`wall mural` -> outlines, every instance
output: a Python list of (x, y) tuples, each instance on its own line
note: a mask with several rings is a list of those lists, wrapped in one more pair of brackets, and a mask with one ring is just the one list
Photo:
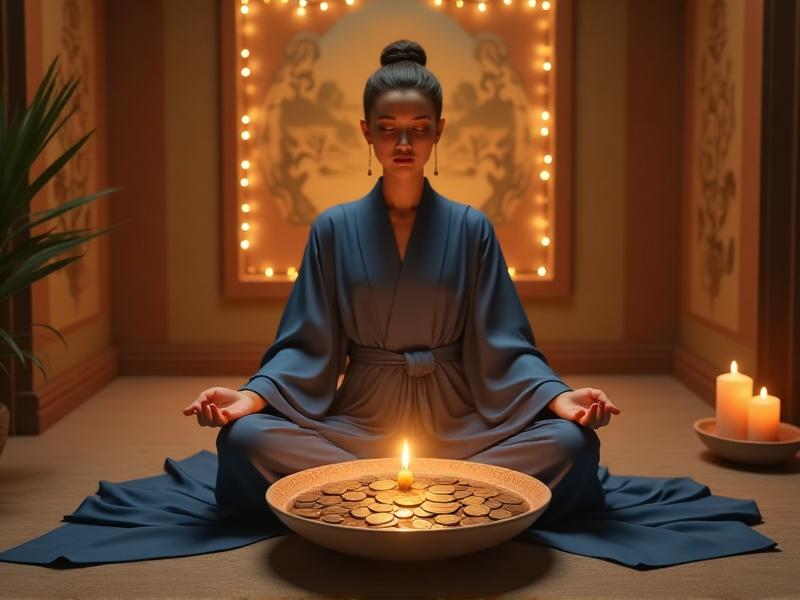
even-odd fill
[(740, 260), (737, 254), (740, 237), (741, 210), (740, 193), (737, 184), (741, 176), (741, 99), (743, 24), (743, 2), (710, 1), (696, 3), (698, 29), (696, 33), (694, 119), (692, 218), (692, 310), (705, 318), (734, 331), (738, 330)]

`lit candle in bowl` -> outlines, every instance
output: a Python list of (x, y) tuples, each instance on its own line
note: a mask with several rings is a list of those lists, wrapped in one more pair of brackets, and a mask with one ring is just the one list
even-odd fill
[(413, 482), (413, 476), (408, 467), (409, 465), (409, 449), (407, 441), (404, 440), (401, 461), (401, 469), (398, 474), (397, 479), (399, 489), (405, 491), (410, 489)]
[(759, 395), (754, 396), (749, 400), (748, 407), (748, 416), (747, 439), (754, 441), (779, 441), (780, 415), (780, 400), (777, 396), (768, 395), (766, 387), (762, 387)]
[(747, 439), (748, 407), (749, 401), (753, 394), (753, 378), (738, 372), (737, 364), (735, 360), (731, 362), (730, 372), (718, 375), (716, 379), (716, 432), (718, 436), (736, 439)]

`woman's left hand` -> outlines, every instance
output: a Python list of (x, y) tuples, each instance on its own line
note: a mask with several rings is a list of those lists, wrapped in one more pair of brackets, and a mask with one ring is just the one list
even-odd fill
[(583, 388), (572, 391), (562, 392), (547, 405), (557, 416), (569, 420), (576, 421), (578, 424), (596, 429), (603, 426), (608, 425), (612, 414), (618, 415), (622, 412), (601, 390), (590, 388)]

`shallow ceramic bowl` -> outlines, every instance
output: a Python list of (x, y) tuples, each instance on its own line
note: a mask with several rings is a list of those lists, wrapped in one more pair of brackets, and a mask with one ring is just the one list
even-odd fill
[(694, 422), (694, 428), (700, 438), (714, 454), (732, 461), (750, 464), (770, 464), (782, 462), (791, 459), (800, 449), (800, 427), (788, 423), (780, 422), (779, 441), (754, 441), (729, 438), (716, 435), (716, 417), (701, 418)]
[(390, 560), (426, 560), (458, 556), (488, 548), (512, 538), (530, 526), (548, 507), (552, 496), (549, 487), (538, 479), (507, 468), (468, 461), (428, 458), (414, 458), (410, 466), (413, 473), (458, 476), (497, 486), (521, 496), (528, 502), (529, 510), (506, 519), (470, 526), (451, 526), (446, 528), (426, 530), (354, 527), (331, 524), (294, 515), (287, 510), (295, 496), (326, 483), (382, 473), (396, 473), (400, 467), (399, 459), (363, 459), (320, 466), (285, 476), (267, 487), (266, 499), (273, 511), (286, 526), (310, 541), (334, 550), (363, 557)]

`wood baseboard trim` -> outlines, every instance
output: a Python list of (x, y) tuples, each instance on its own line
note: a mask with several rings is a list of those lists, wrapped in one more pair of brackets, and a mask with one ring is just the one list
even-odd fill
[(685, 385), (713, 407), (716, 402), (716, 378), (722, 371), (704, 359), (684, 348), (676, 345), (674, 352), (674, 359), (672, 371), (675, 378)]
[[(260, 344), (159, 344), (113, 347), (99, 353), (63, 374), (51, 378), (32, 393), (20, 395), (18, 402), (20, 408), (16, 423), (18, 435), (39, 435), (119, 375), (241, 375), (244, 379), (255, 373), (266, 348)], [(539, 345), (552, 368), (561, 374), (671, 374), (713, 406), (715, 399), (715, 382), (719, 369), (685, 349), (671, 344), (588, 343), (563, 343)]]
[(63, 373), (49, 378), (33, 392), (19, 393), (17, 400), (18, 413), (15, 419), (16, 435), (39, 435), (43, 433), (62, 418), (116, 378), (118, 361), (117, 351), (112, 346), (87, 359)]

